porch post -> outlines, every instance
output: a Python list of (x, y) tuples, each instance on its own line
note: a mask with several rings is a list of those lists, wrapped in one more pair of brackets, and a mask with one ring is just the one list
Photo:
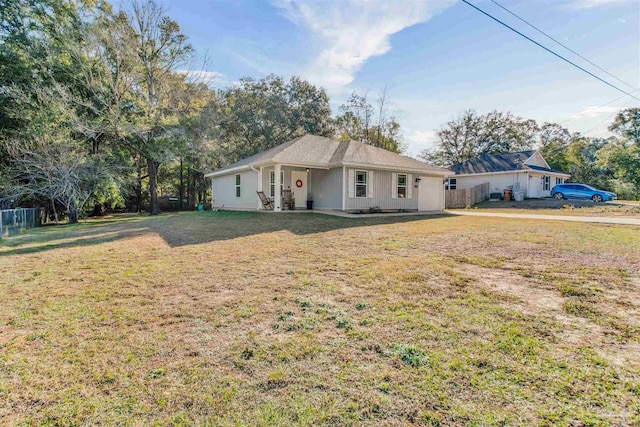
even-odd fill
[(276, 163), (274, 169), (275, 178), (274, 176), (275, 191), (274, 198), (275, 196), (274, 211), (281, 211), (281, 201), (282, 195), (280, 194), (281, 176), (280, 178), (281, 172), (281, 165)]
[[(259, 169), (258, 176), (257, 188), (259, 192), (263, 191), (263, 168), (262, 165)], [(257, 201), (258, 209), (259, 210), (263, 208), (262, 203), (259, 197), (258, 198), (258, 203)]]

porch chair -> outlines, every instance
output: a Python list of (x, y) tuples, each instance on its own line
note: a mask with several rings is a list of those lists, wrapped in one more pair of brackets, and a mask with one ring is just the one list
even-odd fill
[(268, 210), (272, 210), (274, 209), (274, 205), (272, 200), (266, 196), (264, 192), (262, 191), (256, 191), (262, 204), (264, 209)]
[(292, 191), (290, 190), (282, 190), (283, 202), (283, 206), (286, 210), (287, 207), (290, 211), (295, 209), (295, 198), (292, 197)]

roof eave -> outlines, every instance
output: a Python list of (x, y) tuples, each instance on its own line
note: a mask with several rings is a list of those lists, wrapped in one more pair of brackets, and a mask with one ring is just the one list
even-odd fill
[(244, 170), (248, 170), (252, 168), (251, 164), (247, 165), (244, 165), (231, 168), (227, 169), (219, 170), (215, 171), (205, 174), (205, 178), (209, 178), (223, 175)]
[(563, 176), (570, 177), (571, 175), (566, 173), (550, 171), (535, 171), (537, 170), (526, 168), (528, 169), (519, 169), (504, 171), (487, 172), (473, 173), (455, 174), (456, 177), (462, 177), (484, 175), (504, 174), (521, 173), (534, 173), (558, 175)]
[(342, 162), (341, 165), (347, 167), (359, 167), (371, 169), (387, 170), (409, 172), (423, 174), (428, 175), (451, 176), (455, 175), (454, 172), (446, 170), (440, 170), (424, 169), (396, 166), (381, 165), (366, 163)]

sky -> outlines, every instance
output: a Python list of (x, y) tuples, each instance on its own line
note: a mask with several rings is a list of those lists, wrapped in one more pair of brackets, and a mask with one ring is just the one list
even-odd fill
[[(640, 107), (640, 102), (617, 91), (540, 48), (458, 0), (340, 0), (163, 0), (162, 4), (171, 18), (177, 21), (202, 60), (206, 56), (206, 69), (216, 86), (225, 87), (246, 76), (260, 78), (272, 73), (286, 77), (299, 76), (327, 89), (334, 114), (352, 92), (367, 93), (373, 101), (386, 88), (391, 101), (391, 112), (397, 116), (402, 127), (408, 155), (416, 156), (421, 150), (434, 147), (437, 129), (466, 109), (473, 109), (482, 114), (495, 109), (544, 122), (560, 122), (569, 129), (594, 137), (608, 135), (607, 127), (621, 108)], [(620, 79), (623, 83), (602, 72), (507, 13), (490, 0), (468, 0), (477, 6), (600, 77), (629, 92), (640, 87), (640, 0), (495, 0)]]

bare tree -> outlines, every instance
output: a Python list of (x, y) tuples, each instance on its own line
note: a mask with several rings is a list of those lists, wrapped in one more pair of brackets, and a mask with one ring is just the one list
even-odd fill
[(54, 207), (59, 204), (65, 207), (70, 223), (77, 223), (87, 202), (104, 183), (113, 177), (114, 171), (108, 165), (94, 157), (87, 156), (83, 149), (62, 136), (54, 137), (44, 134), (27, 142), (14, 140), (10, 141), (6, 146), (10, 156), (10, 191), (7, 197), (14, 199), (28, 197), (49, 199)]
[(404, 148), (400, 124), (394, 116), (389, 116), (388, 107), (390, 102), (386, 85), (383, 91), (376, 101), (376, 109), (368, 100), (368, 91), (361, 95), (354, 92), (348, 100), (339, 109), (340, 113), (336, 119), (336, 130), (339, 138), (343, 140), (352, 140), (382, 148), (395, 152), (402, 152)]

